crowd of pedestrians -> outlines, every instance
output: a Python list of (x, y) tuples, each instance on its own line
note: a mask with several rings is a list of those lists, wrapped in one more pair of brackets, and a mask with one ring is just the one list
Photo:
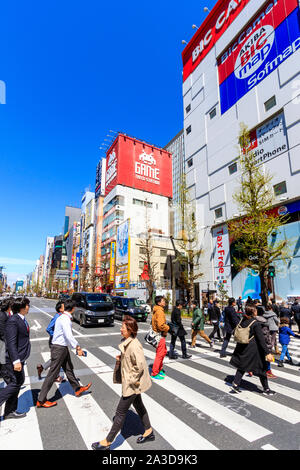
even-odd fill
[[(198, 334), (213, 348), (216, 338), (221, 342), (220, 358), (226, 357), (227, 348), (232, 337), (237, 342), (229, 363), (237, 370), (230, 387), (233, 393), (241, 393), (240, 385), (245, 372), (249, 376), (256, 375), (260, 380), (265, 395), (271, 396), (276, 393), (269, 388), (268, 379), (276, 379), (271, 369), (271, 364), (274, 360), (274, 355), (280, 355), (278, 366), (283, 368), (285, 356), (288, 363), (293, 364), (288, 348), (291, 336), (300, 338), (300, 335), (293, 332), (292, 325), (296, 322), (300, 333), (300, 306), (296, 300), (290, 309), (285, 302), (280, 307), (274, 302), (269, 302), (265, 308), (259, 300), (249, 298), (244, 304), (241, 299), (230, 298), (224, 309), (218, 300), (208, 302), (206, 313), (194, 299), (189, 304), (189, 308), (192, 312), (190, 348), (195, 348)], [(144, 433), (138, 437), (137, 443), (141, 444), (155, 439), (149, 416), (141, 397), (152, 385), (152, 381), (166, 379), (166, 372), (163, 367), (164, 359), (168, 353), (171, 360), (179, 357), (175, 349), (177, 339), (179, 338), (183, 360), (192, 358), (188, 351), (187, 332), (182, 321), (182, 310), (187, 305), (185, 301), (177, 300), (168, 323), (165, 310), (166, 301), (163, 296), (157, 296), (153, 308), (150, 331), (155, 337), (155, 357), (152, 366), (148, 367), (141, 344), (137, 337), (138, 325), (135, 319), (128, 315), (123, 318), (121, 329), (122, 340), (119, 346), (120, 353), (116, 358), (114, 382), (122, 384), (122, 394), (114, 416), (112, 426), (105, 439), (92, 444), (93, 450), (108, 450), (122, 428), (129, 408), (133, 405), (144, 427)], [(24, 367), (30, 355), (30, 330), (27, 318), (31, 302), (25, 297), (3, 299), (1, 304), (0, 319), (0, 374), (7, 386), (0, 389), (0, 406), (5, 403), (3, 419), (24, 418), (27, 413), (18, 411), (18, 396), (25, 379)], [(50, 408), (57, 405), (57, 401), (48, 401), (47, 396), (54, 382), (61, 382), (60, 369), (64, 372), (77, 398), (90, 389), (92, 383), (83, 387), (75, 376), (69, 348), (73, 348), (80, 357), (86, 355), (73, 335), (71, 322), (75, 304), (72, 300), (58, 301), (55, 314), (47, 328), (51, 358), (47, 363), (37, 365), (38, 379), (42, 380), (42, 372), (48, 370), (36, 402), (37, 408)], [(204, 332), (207, 321), (213, 327), (209, 335)], [(166, 340), (168, 333), (171, 337), (170, 346), (168, 352)]]

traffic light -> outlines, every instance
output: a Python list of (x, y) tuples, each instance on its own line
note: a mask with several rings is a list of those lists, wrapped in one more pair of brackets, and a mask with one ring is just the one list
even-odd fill
[(273, 277), (275, 277), (275, 266), (269, 266), (268, 271), (268, 276), (272, 278)]

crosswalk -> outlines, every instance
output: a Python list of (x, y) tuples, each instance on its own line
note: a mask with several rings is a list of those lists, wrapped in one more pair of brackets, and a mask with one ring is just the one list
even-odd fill
[[(242, 393), (234, 395), (229, 387), (236, 370), (229, 364), (230, 356), (219, 358), (220, 345), (212, 349), (200, 338), (190, 360), (165, 358), (166, 379), (154, 382), (149, 391), (143, 395), (143, 401), (147, 409), (157, 439), (142, 446), (147, 450), (193, 450), (254, 449), (271, 450), (292, 448), (296, 444), (280, 438), (295, 428), (295, 436), (299, 435), (300, 411), (300, 381), (299, 366), (286, 365), (280, 370), (275, 363), (271, 367), (277, 378), (269, 382), (276, 395), (272, 397), (266, 397), (260, 393), (261, 386), (258, 378), (245, 375), (241, 385)], [(41, 384), (36, 375), (36, 362), (47, 362), (50, 355), (46, 347), (25, 366), (25, 383), (20, 393), (18, 410), (28, 412), (25, 419), (0, 421), (0, 450), (18, 449), (38, 450), (43, 449), (91, 449), (91, 443), (105, 438), (112, 425), (113, 418), (121, 393), (121, 385), (113, 384), (113, 370), (118, 348), (110, 345), (101, 345), (101, 337), (97, 347), (88, 347), (89, 335), (86, 335), (88, 357), (72, 356), (75, 372), (83, 385), (92, 382), (91, 392), (77, 398), (68, 382), (53, 385), (47, 399), (57, 399), (58, 406), (50, 409), (36, 409), (35, 404)], [(144, 431), (133, 409), (129, 415), (121, 432), (111, 447), (113, 451), (141, 449), (135, 439)], [(143, 333), (138, 336), (143, 345), (147, 363), (151, 366), (155, 356), (155, 350), (143, 342)], [(297, 357), (300, 352), (300, 341), (292, 338), (289, 350)], [(231, 339), (227, 349), (228, 355), (233, 351), (235, 344)]]

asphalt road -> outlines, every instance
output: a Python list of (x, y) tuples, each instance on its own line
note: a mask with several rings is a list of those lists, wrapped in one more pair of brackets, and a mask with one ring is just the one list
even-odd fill
[[(143, 397), (157, 439), (143, 446), (144, 450), (201, 449), (299, 449), (300, 421), (300, 382), (299, 367), (287, 365), (282, 369), (278, 369), (276, 363), (272, 366), (277, 378), (269, 385), (277, 391), (275, 397), (265, 397), (260, 393), (261, 389), (258, 379), (246, 377), (242, 384), (243, 392), (237, 395), (231, 394), (229, 385), (236, 371), (229, 364), (230, 355), (227, 359), (219, 359), (220, 342), (212, 351), (202, 339), (197, 341), (197, 348), (192, 350), (192, 360), (165, 360), (166, 379), (156, 382)], [(77, 399), (67, 382), (58, 386), (54, 384), (47, 398), (58, 400), (58, 406), (50, 409), (36, 409), (35, 404), (42, 382), (37, 376), (36, 365), (49, 358), (48, 335), (45, 330), (54, 313), (56, 301), (42, 298), (32, 298), (28, 318), (32, 349), (26, 368), (26, 381), (19, 398), (19, 411), (27, 411), (27, 417), (20, 420), (0, 421), (0, 449), (18, 448), (79, 450), (90, 449), (90, 444), (105, 437), (110, 428), (122, 387), (112, 383), (112, 371), (121, 338), (120, 331), (121, 321), (116, 320), (113, 327), (98, 326), (82, 327), (73, 321), (73, 332), (79, 343), (88, 353), (87, 358), (80, 358), (72, 352), (72, 359), (76, 375), (82, 384), (92, 383), (91, 392)], [(114, 449), (140, 449), (135, 439), (144, 431), (136, 414), (130, 409), (121, 433), (114, 445)], [(153, 361), (155, 350), (144, 342), (143, 338), (150, 325), (140, 322), (138, 337), (143, 345), (149, 366)], [(295, 357), (299, 354), (300, 340), (292, 340), (291, 351)], [(184, 320), (185, 326), (190, 340), (190, 320)], [(228, 347), (229, 354), (233, 351), (234, 343)], [(180, 350), (179, 340), (176, 350)]]

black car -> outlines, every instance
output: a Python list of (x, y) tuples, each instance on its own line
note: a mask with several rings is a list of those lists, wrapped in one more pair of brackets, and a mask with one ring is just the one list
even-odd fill
[(148, 315), (146, 310), (141, 304), (138, 299), (134, 298), (121, 297), (115, 296), (117, 297), (113, 297), (113, 302), (115, 310), (115, 317), (122, 320), (124, 315), (130, 315), (138, 321), (147, 321), (147, 317)]
[(70, 295), (63, 293), (59, 295), (59, 299), (60, 301), (64, 301), (70, 299)]
[(74, 293), (71, 298), (73, 300), (77, 303), (73, 315), (73, 319), (79, 322), (81, 326), (85, 326), (95, 324), (99, 325), (103, 324), (106, 326), (114, 326), (114, 308), (111, 297), (107, 294), (95, 293), (82, 292), (80, 293)]

